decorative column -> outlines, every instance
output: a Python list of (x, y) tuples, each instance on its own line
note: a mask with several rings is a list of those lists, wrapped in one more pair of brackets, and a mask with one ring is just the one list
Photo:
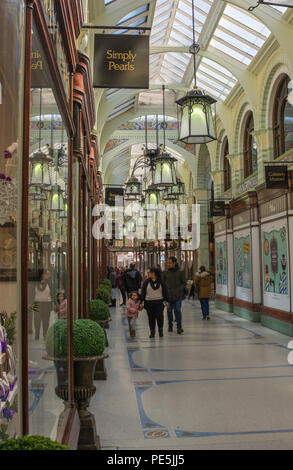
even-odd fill
[(196, 203), (200, 205), (200, 245), (198, 251), (198, 267), (204, 265), (209, 270), (209, 238), (208, 231), (209, 209), (208, 205), (209, 203), (208, 194), (207, 190), (202, 189), (201, 190), (197, 190), (194, 194), (196, 198)]
[[(288, 219), (288, 240), (292, 241), (293, 233), (293, 170), (291, 170), (287, 173), (289, 173), (289, 190), (287, 195)], [(290, 297), (290, 311), (292, 314), (293, 310), (293, 250), (292, 243), (289, 243), (289, 262), (290, 288), (291, 292)]]
[(248, 193), (250, 206), (250, 215), (251, 237), (251, 257), (252, 279), (252, 299), (253, 309), (258, 313), (257, 318), (259, 315), (260, 309), (260, 305), (262, 301), (261, 296), (261, 261), (260, 238), (260, 229), (259, 214), (257, 197), (257, 193), (253, 191)]

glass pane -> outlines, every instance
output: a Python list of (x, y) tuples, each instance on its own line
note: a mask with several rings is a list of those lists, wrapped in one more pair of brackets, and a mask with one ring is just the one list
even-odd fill
[(293, 148), (293, 106), (287, 101), (285, 106), (284, 113), (284, 125), (285, 145), (285, 152)]
[[(68, 216), (67, 212), (68, 138), (63, 119), (54, 94), (54, 88), (36, 28), (33, 28), (32, 60), (30, 150), (29, 232), (28, 259), (29, 266), (28, 277), (29, 347), (29, 393), (30, 403), (29, 414), (30, 418), (29, 427), (30, 434), (47, 436), (56, 439), (59, 414), (64, 410), (63, 400), (56, 395), (57, 378), (53, 359), (57, 354), (54, 345), (53, 335), (47, 337), (48, 330), (58, 320), (67, 319), (67, 232)], [(64, 362), (64, 372), (61, 384), (66, 392), (68, 387), (67, 366), (67, 358)]]
[(22, 106), (22, 92), (23, 76), (22, 59), (24, 42), (24, 17), (25, 7), (23, 1), (15, 2), (8, 0), (1, 0), (0, 5), (0, 32), (1, 54), (0, 79), (0, 141), (1, 147), (0, 170), (0, 300), (0, 421), (0, 441), (13, 437), (20, 434), (18, 406), (21, 402), (21, 397), (18, 391), (18, 369), (21, 365), (19, 350), (21, 346), (21, 333), (18, 326), (20, 322), (19, 313), (19, 283), (21, 279), (19, 226), (17, 222), (20, 218), (20, 208), (18, 204), (18, 199), (22, 176), (21, 170), (22, 152), (22, 140), (21, 135), (23, 111)]

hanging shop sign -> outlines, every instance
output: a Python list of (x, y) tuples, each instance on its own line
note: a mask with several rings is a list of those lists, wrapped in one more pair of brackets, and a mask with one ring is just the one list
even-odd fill
[(117, 202), (119, 206), (120, 205), (123, 205), (123, 201), (122, 199), (122, 204), (120, 204), (119, 205), (119, 200), (115, 201), (117, 200), (114, 199), (124, 197), (124, 190), (121, 186), (121, 188), (113, 187), (107, 187), (105, 190), (105, 204), (110, 206), (114, 206), (116, 205), (115, 202)]
[(211, 216), (216, 217), (221, 216), (225, 216), (225, 201), (221, 201), (220, 199), (219, 201), (213, 200), (215, 201), (210, 201), (210, 212)]
[(265, 167), (266, 181), (266, 187), (269, 189), (288, 189), (288, 170), (287, 165), (270, 165)]
[(147, 243), (146, 242), (142, 242), (141, 244), (141, 248), (144, 249), (148, 248), (147, 247)]
[(126, 35), (96, 34), (95, 37), (94, 62), (94, 76), (93, 83), (94, 88), (124, 88), (145, 89), (149, 89), (149, 36)]

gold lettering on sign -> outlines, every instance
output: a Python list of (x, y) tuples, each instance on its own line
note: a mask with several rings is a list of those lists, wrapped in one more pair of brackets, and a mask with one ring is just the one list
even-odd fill
[[(111, 70), (120, 71), (135, 71), (135, 67), (134, 63), (137, 56), (137, 54), (132, 52), (130, 49), (128, 52), (118, 52), (110, 49), (106, 51), (106, 60), (108, 60), (108, 70), (113, 71)], [(116, 61), (121, 61), (124, 63), (118, 62)]]
[(34, 70), (43, 70), (43, 63), (41, 55), (39, 50), (38, 50), (31, 53), (31, 60), (32, 58), (31, 69)]

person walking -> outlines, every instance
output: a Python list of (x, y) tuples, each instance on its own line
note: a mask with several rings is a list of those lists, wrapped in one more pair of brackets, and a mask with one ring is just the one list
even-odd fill
[(167, 264), (168, 269), (163, 272), (162, 278), (167, 287), (168, 295), (168, 307), (167, 311), (168, 319), (168, 331), (171, 332), (173, 331), (173, 308), (177, 325), (177, 333), (180, 334), (184, 332), (182, 325), (182, 314), (181, 310), (182, 306), (182, 301), (185, 297), (186, 281), (184, 273), (180, 268), (175, 257), (169, 257)]
[(116, 271), (116, 285), (119, 289), (122, 296), (122, 304), (120, 304), (120, 307), (125, 306), (126, 306), (126, 292), (125, 287), (122, 280), (124, 269), (122, 266), (121, 269)]
[(116, 306), (116, 289), (115, 291), (116, 285), (116, 275), (115, 271), (113, 267), (109, 267), (108, 270), (108, 278), (111, 282), (112, 286), (111, 295), (111, 302), (110, 306)]
[(155, 337), (156, 322), (157, 324), (160, 337), (163, 337), (163, 333), (164, 315), (163, 316), (164, 307), (168, 305), (167, 301), (167, 297), (168, 293), (165, 283), (161, 280), (160, 272), (155, 268), (150, 268), (149, 276), (142, 285), (141, 299), (144, 303), (144, 307), (147, 312), (149, 322), (150, 334), (150, 339)]
[(130, 337), (133, 338), (136, 336), (136, 321), (138, 317), (139, 311), (141, 311), (143, 307), (143, 305), (139, 295), (138, 292), (134, 292), (130, 293), (130, 296), (127, 301), (126, 306), (126, 316), (128, 320), (129, 326)]
[(39, 273), (39, 282), (36, 284), (34, 292), (34, 303), (38, 306), (34, 313), (35, 340), (39, 340), (41, 324), (43, 329), (43, 338), (45, 339), (46, 334), (49, 328), (50, 316), (52, 309), (52, 286), (50, 278), (50, 271), (44, 269), (40, 269), (38, 275)]
[(131, 264), (130, 265), (130, 269), (126, 270), (123, 274), (122, 279), (124, 285), (129, 298), (130, 293), (135, 291), (137, 292), (140, 290), (142, 282), (142, 278), (140, 272), (135, 268), (135, 264), (133, 263)]
[(202, 313), (202, 319), (205, 320), (205, 319), (209, 320), (210, 318), (209, 302), (211, 295), (212, 282), (213, 282), (211, 273), (207, 272), (205, 266), (201, 266), (200, 271), (196, 273), (194, 283), (198, 288), (198, 298), (200, 301)]

